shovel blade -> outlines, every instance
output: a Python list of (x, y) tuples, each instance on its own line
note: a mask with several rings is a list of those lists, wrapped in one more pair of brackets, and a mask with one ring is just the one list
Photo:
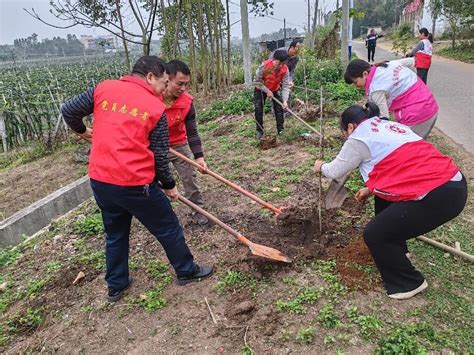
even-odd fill
[(328, 190), (325, 197), (325, 208), (327, 209), (340, 208), (348, 195), (348, 189), (344, 185), (345, 181), (339, 182), (335, 180), (332, 180)]
[(249, 247), (253, 255), (254, 255), (278, 261), (287, 263), (291, 263), (291, 260), (283, 254), (280, 251), (273, 248), (250, 242), (250, 244), (247, 244)]

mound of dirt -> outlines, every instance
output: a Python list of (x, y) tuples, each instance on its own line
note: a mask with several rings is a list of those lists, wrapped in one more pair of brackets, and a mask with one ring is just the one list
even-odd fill
[[(355, 235), (352, 239), (346, 246), (337, 246), (328, 250), (327, 255), (329, 257), (337, 258), (337, 270), (344, 285), (351, 290), (356, 290), (369, 291), (381, 287), (381, 281), (377, 271), (373, 269), (375, 265), (370, 252), (364, 242), (362, 235)], [(369, 268), (374, 271), (365, 271)]]
[(260, 149), (265, 150), (277, 147), (277, 140), (275, 136), (264, 136), (260, 139), (259, 144)]

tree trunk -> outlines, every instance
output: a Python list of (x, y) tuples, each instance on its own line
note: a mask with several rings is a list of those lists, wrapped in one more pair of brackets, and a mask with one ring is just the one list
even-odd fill
[(192, 0), (188, 0), (186, 7), (187, 21), (187, 28), (189, 48), (190, 58), (190, 62), (192, 74), (192, 89), (195, 94), (197, 91), (197, 82), (196, 65), (195, 48), (194, 44), (193, 27), (191, 11), (192, 11)]
[(228, 86), (232, 84), (231, 71), (231, 47), (230, 26), (230, 21), (229, 4), (229, 0), (226, 0), (226, 5), (227, 25), (227, 84)]
[(178, 45), (178, 40), (179, 28), (181, 21), (181, 14), (182, 0), (179, 0), (178, 7), (178, 11), (177, 16), (175, 22), (174, 31), (174, 38), (172, 50), (172, 57), (175, 58), (176, 56), (177, 49)]
[[(164, 0), (160, 0), (160, 10), (162, 14), (164, 31), (164, 35), (162, 39), (163, 40), (167, 42), (165, 45), (165, 48), (169, 48), (168, 46), (169, 42), (169, 29), (167, 16), (166, 14)], [(166, 57), (170, 54), (168, 53), (170, 52), (166, 53)]]
[[(211, 10), (210, 0), (204, 0), (205, 2), (206, 21), (207, 27), (207, 32), (209, 37), (210, 49), (211, 50), (209, 58), (209, 67), (213, 69), (207, 71), (210, 88), (216, 88), (216, 75), (214, 74), (216, 71), (216, 52), (214, 40), (213, 28), (212, 24), (213, 20), (213, 14)], [(215, 24), (215, 18), (214, 21)]]
[(243, 55), (244, 77), (245, 84), (250, 85), (252, 80), (251, 75), (251, 63), (250, 40), (249, 30), (248, 11), (248, 7), (247, 0), (241, 0), (240, 3), (241, 20), (242, 32)]
[(216, 90), (221, 84), (221, 69), (220, 64), (221, 66), (220, 58), (221, 54), (220, 49), (220, 37), (221, 37), (219, 29), (220, 17), (220, 10), (219, 5), (217, 0), (213, 0), (214, 6), (214, 31), (215, 45), (216, 67)]
[(432, 30), (431, 32), (434, 39), (436, 26), (437, 17), (436, 15), (433, 15)]
[(115, 0), (116, 8), (119, 20), (122, 37), (123, 44), (124, 48), (125, 60), (127, 68), (131, 73), (131, 64), (129, 56), (128, 46), (125, 37), (124, 29), (123, 20), (121, 13), (120, 4), (120, 0)]
[(200, 45), (201, 63), (201, 74), (203, 79), (203, 83), (204, 95), (207, 96), (209, 88), (208, 81), (207, 69), (208, 69), (207, 47), (203, 32), (203, 21), (202, 4), (202, 0), (197, 0), (198, 18), (198, 37)]
[(318, 11), (319, 1), (317, 0), (315, 0), (315, 5), (313, 21), (311, 35), (311, 42), (314, 47), (315, 41), (316, 31), (318, 16)]

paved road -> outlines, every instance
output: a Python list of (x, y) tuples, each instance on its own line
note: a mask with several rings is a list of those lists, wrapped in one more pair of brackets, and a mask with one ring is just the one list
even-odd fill
[[(431, 89), (439, 105), (440, 109), (436, 127), (442, 131), (463, 147), (469, 153), (474, 154), (474, 65), (435, 56), (433, 58), (432, 65), (428, 74), (428, 85)], [(378, 46), (375, 53), (375, 61), (390, 60), (398, 58), (393, 53)], [(353, 49), (361, 59), (367, 60), (367, 52), (364, 43), (354, 42)]]

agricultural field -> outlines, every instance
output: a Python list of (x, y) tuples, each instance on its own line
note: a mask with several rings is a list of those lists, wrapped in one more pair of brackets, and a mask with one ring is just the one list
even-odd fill
[(89, 87), (94, 86), (106, 78), (117, 78), (127, 72), (120, 58), (110, 57), (106, 58), (98, 57), (83, 59), (79, 57), (73, 60), (46, 60), (33, 62), (29, 61), (0, 65), (0, 112), (5, 122), (7, 137), (7, 147), (13, 148), (26, 145), (32, 141), (43, 142), (50, 146), (56, 138), (64, 134), (65, 126), (60, 117), (60, 105), (67, 99), (84, 91)]
[[(414, 263), (426, 276), (430, 285), (428, 292), (403, 302), (388, 299), (382, 290), (380, 278), (362, 239), (361, 230), (374, 211), (371, 204), (357, 204), (351, 195), (340, 210), (322, 211), (322, 235), (317, 216), (318, 180), (311, 167), (320, 154), (319, 140), (294, 119), (288, 117), (286, 131), (272, 149), (261, 150), (255, 137), (255, 124), (252, 116), (250, 91), (237, 87), (230, 94), (200, 107), (200, 128), (208, 163), (213, 170), (278, 206), (295, 206), (304, 212), (302, 220), (277, 220), (273, 215), (209, 177), (201, 176), (207, 210), (255, 242), (279, 249), (293, 261), (289, 265), (253, 257), (246, 248), (216, 226), (201, 227), (192, 222), (189, 209), (177, 203), (173, 204), (185, 229), (186, 236), (197, 261), (215, 265), (216, 274), (206, 281), (181, 287), (174, 284), (172, 273), (161, 247), (138, 222), (132, 225), (130, 261), (134, 283), (122, 301), (114, 305), (105, 303), (103, 229), (98, 208), (93, 201), (86, 202), (72, 213), (56, 221), (40, 236), (17, 247), (0, 251), (0, 310), (0, 351), (9, 353), (28, 352), (128, 352), (136, 354), (163, 352), (168, 353), (219, 353), (242, 354), (281, 353), (333, 353), (422, 354), (428, 351), (464, 353), (473, 351), (472, 318), (473, 272), (471, 265), (419, 241), (412, 241), (409, 245)], [(335, 114), (344, 99), (355, 101), (361, 97), (345, 89), (325, 89), (326, 102), (324, 156), (328, 159), (334, 157), (342, 143)], [(466, 252), (472, 253), (472, 193), (470, 203), (461, 216), (428, 236), (451, 245), (458, 240)], [(439, 148), (453, 156), (468, 177), (474, 176), (472, 161), (438, 131), (432, 139)], [(294, 109), (317, 129), (318, 106), (298, 103)], [(362, 186), (358, 174), (353, 174), (347, 185), (353, 193)], [(269, 114), (264, 118), (271, 135), (275, 133), (274, 118)], [(84, 278), (73, 284), (79, 272), (84, 272)], [(304, 102), (306, 97), (302, 91), (295, 96)], [(328, 88), (340, 85), (335, 81)]]

